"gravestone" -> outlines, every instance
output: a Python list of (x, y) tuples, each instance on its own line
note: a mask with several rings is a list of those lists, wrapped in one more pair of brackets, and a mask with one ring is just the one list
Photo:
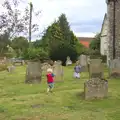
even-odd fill
[(13, 65), (17, 66), (18, 65), (24, 65), (25, 63), (25, 61), (19, 58), (14, 58), (11, 60)]
[(39, 62), (28, 62), (27, 68), (26, 71), (26, 78), (25, 83), (30, 83), (31, 84), (36, 83), (40, 83), (42, 78), (42, 74), (41, 63)]
[(15, 66), (11, 65), (13, 66), (9, 66), (8, 65), (7, 70), (9, 73), (13, 73), (15, 70)]
[(90, 78), (103, 78), (103, 74), (104, 76), (103, 71), (103, 67), (102, 60), (100, 59), (91, 59), (90, 62), (89, 68), (89, 72)]
[(116, 78), (120, 78), (120, 59), (115, 59), (112, 61), (110, 61), (110, 77)]
[(82, 68), (82, 72), (86, 72), (87, 70), (87, 66), (88, 68), (87, 63), (87, 56), (82, 54), (81, 56), (80, 54), (79, 60), (79, 64), (80, 64)]
[(62, 63), (61, 61), (55, 61), (53, 68), (53, 72), (55, 75), (55, 82), (56, 82), (59, 81), (57, 82), (63, 81), (63, 74), (64, 76), (63, 72), (63, 68)]
[(46, 72), (48, 68), (51, 68), (52, 70), (52, 66), (51, 65), (47, 63), (43, 63), (42, 66), (42, 71), (45, 72)]
[(49, 63), (52, 67), (54, 64), (53, 60), (49, 60), (48, 63), (48, 65)]
[(97, 78), (92, 78), (92, 79), (84, 83), (84, 96), (86, 100), (89, 100), (97, 98), (98, 100), (98, 98), (102, 98), (107, 97), (108, 91), (108, 81), (103, 79)]
[(90, 64), (90, 56), (87, 56), (87, 64)]
[(68, 55), (66, 62), (66, 66), (73, 64), (72, 63), (72, 62), (69, 56)]

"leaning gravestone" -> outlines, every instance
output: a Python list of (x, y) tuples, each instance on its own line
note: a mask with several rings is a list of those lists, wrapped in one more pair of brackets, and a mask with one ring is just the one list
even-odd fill
[(108, 81), (103, 79), (97, 78), (92, 78), (92, 79), (86, 82), (85, 81), (84, 88), (84, 96), (86, 100), (89, 100), (97, 98), (98, 100), (98, 98), (102, 98), (107, 97), (108, 91)]
[(103, 74), (104, 76), (103, 71), (103, 67), (102, 60), (100, 59), (91, 59), (90, 62), (89, 68), (89, 72), (90, 78), (103, 78)]
[(66, 62), (66, 66), (73, 64), (72, 63), (72, 62), (69, 56), (68, 55)]
[(87, 70), (87, 56), (82, 54), (81, 56), (80, 54), (79, 60), (79, 64), (80, 64), (82, 68), (82, 72), (88, 71)]
[(28, 62), (28, 65), (26, 71), (26, 78), (25, 83), (30, 83), (31, 84), (36, 83), (40, 83), (42, 78), (42, 74), (41, 63), (39, 62)]
[(110, 77), (116, 78), (120, 78), (120, 59), (115, 59), (112, 61), (110, 61)]
[(59, 81), (57, 82), (63, 81), (63, 69), (62, 62), (60, 61), (56, 61), (54, 64), (53, 68), (53, 72), (55, 75), (55, 80), (56, 82)]

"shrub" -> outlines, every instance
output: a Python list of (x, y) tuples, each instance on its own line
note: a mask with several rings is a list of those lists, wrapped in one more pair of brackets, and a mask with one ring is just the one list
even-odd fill
[(44, 60), (49, 59), (48, 54), (47, 52), (40, 48), (29, 48), (23, 55), (24, 60), (25, 59), (34, 60), (39, 60), (43, 61)]

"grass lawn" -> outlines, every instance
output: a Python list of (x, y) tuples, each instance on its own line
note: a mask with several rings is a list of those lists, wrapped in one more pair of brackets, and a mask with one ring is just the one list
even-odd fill
[[(81, 79), (76, 81), (72, 78), (73, 72), (73, 67), (68, 67), (64, 68), (64, 72), (65, 74), (63, 83), (56, 83), (55, 86), (54, 93), (48, 94), (46, 94), (46, 88), (47, 88), (45, 76), (43, 76), (43, 79), (41, 84), (31, 85), (24, 84), (25, 78), (25, 66), (23, 67), (17, 67), (15, 72), (16, 73), (12, 74), (5, 72), (0, 72), (0, 120), (120, 120), (120, 80), (109, 80), (109, 97), (102, 100), (85, 101), (80, 95), (81, 92), (83, 92), (83, 84), (87, 79), (88, 81), (88, 73), (82, 73)], [(107, 72), (105, 74), (107, 77)]]

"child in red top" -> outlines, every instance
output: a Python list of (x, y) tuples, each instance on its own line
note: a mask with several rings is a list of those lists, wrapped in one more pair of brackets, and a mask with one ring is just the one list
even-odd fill
[(47, 78), (47, 83), (48, 85), (47, 92), (51, 91), (51, 93), (54, 86), (54, 78), (55, 74), (54, 76), (52, 69), (47, 69), (47, 76), (46, 74)]

